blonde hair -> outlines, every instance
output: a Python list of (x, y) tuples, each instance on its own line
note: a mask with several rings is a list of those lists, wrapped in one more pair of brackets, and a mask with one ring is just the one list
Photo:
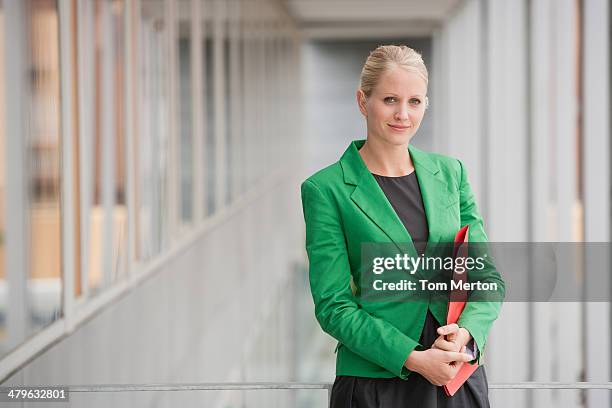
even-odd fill
[(426, 86), (428, 83), (428, 72), (420, 53), (405, 45), (382, 45), (377, 47), (374, 51), (371, 51), (362, 69), (360, 79), (360, 88), (368, 99), (373, 90), (378, 83), (382, 75), (389, 70), (397, 66), (414, 71), (420, 75), (425, 80)]

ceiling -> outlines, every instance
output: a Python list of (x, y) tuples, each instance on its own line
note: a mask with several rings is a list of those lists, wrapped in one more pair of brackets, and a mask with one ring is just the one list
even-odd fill
[(410, 36), (414, 37), (429, 36), (449, 17), (462, 0), (282, 0), (288, 12), (295, 20), (303, 35), (308, 38), (325, 38), (330, 39)]

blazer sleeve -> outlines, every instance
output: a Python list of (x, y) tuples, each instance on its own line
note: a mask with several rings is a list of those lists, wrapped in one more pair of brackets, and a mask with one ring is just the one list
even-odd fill
[[(470, 282), (477, 281), (497, 284), (497, 292), (483, 294), (472, 292), (464, 309), (457, 323), (468, 330), (476, 343), (477, 353), (476, 361), (480, 364), (484, 353), (488, 334), (493, 323), (498, 317), (505, 294), (505, 284), (491, 257), (487, 256), (484, 262), (485, 267), (481, 270), (472, 269), (467, 277)], [(461, 225), (469, 225), (469, 242), (478, 242), (485, 243), (489, 240), (484, 230), (483, 219), (479, 213), (474, 194), (470, 186), (464, 165), (459, 160), (460, 172), (460, 205)]]
[(357, 304), (350, 286), (351, 273), (344, 233), (337, 208), (312, 181), (307, 180), (301, 184), (302, 203), (306, 227), (306, 248), (309, 260), (309, 280), (315, 308), (315, 315), (322, 329), (357, 354), (403, 379), (408, 378), (409, 370), (403, 366), (409, 354), (416, 348), (423, 348), (418, 342), (403, 333), (389, 322), (369, 314)]

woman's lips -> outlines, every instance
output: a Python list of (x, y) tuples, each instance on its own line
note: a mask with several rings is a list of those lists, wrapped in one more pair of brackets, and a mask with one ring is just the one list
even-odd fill
[(396, 125), (388, 124), (388, 126), (392, 128), (392, 129), (400, 132), (404, 131), (409, 128), (410, 128), (410, 126), (406, 126)]

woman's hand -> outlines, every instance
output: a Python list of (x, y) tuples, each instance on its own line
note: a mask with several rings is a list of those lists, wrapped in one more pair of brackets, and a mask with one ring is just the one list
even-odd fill
[(440, 335), (431, 347), (447, 351), (458, 352), (471, 341), (472, 337), (467, 329), (458, 326), (458, 325), (454, 323), (448, 325), (442, 326), (437, 329), (437, 333)]
[(415, 350), (410, 353), (404, 365), (410, 370), (419, 373), (431, 383), (438, 386), (444, 385), (454, 378), (464, 362), (469, 362), (472, 358), (463, 352), (465, 349), (465, 345), (459, 352), (446, 351), (432, 348), (422, 351)]

